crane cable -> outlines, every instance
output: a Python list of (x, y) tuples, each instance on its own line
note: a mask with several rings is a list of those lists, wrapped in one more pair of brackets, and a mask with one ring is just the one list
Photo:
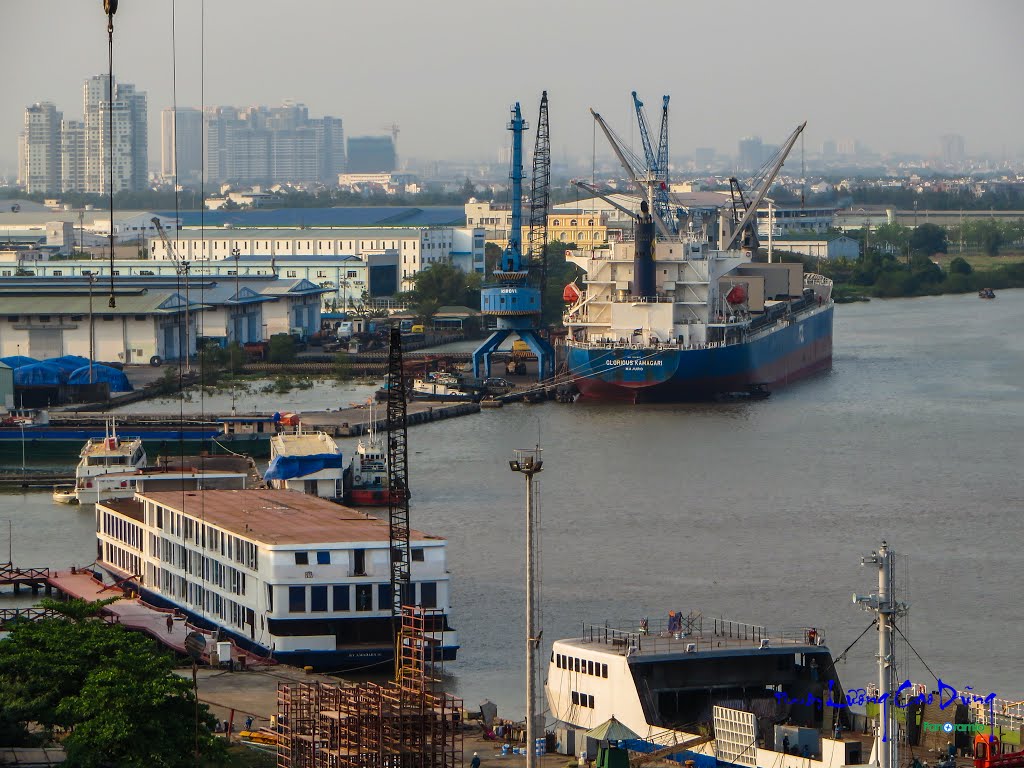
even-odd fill
[(113, 179), (113, 111), (114, 91), (113, 68), (113, 35), (114, 29), (113, 18), (117, 10), (118, 0), (103, 0), (104, 11), (107, 16), (108, 50), (108, 90), (107, 94), (108, 128), (108, 186), (110, 217), (109, 241), (110, 257), (110, 293), (108, 303), (109, 308), (116, 308), (116, 300), (114, 290), (114, 222)]

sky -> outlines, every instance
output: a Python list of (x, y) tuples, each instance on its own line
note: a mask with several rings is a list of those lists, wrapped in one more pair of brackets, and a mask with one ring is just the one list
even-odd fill
[[(498, 149), (508, 145), (509, 106), (518, 100), (532, 126), (542, 90), (549, 91), (553, 162), (590, 159), (594, 145), (592, 106), (626, 139), (637, 142), (630, 92), (637, 89), (656, 125), (663, 93), (670, 95), (672, 157), (706, 145), (734, 155), (739, 137), (758, 134), (767, 143), (780, 143), (799, 122), (807, 119), (806, 148), (816, 151), (824, 140), (858, 139), (873, 151), (937, 153), (941, 134), (962, 134), (969, 154), (1024, 154), (1024, 105), (1018, 81), (1024, 72), (1024, 47), (1019, 42), (1024, 6), (1019, 0), (859, 0), (854, 4), (822, 0), (648, 0), (642, 4), (601, 0), (460, 0), (361, 2), (346, 0), (120, 0), (114, 36), (114, 77), (149, 93), (150, 167), (159, 165), (159, 113), (171, 104), (175, 68), (178, 106), (305, 103), (313, 116), (341, 116), (347, 135), (385, 134), (393, 122), (400, 127), (398, 154), (409, 159), (497, 160)], [(107, 69), (106, 21), (101, 0), (0, 0), (7, 72), (0, 111), (0, 174), (14, 174), (24, 107), (39, 101), (54, 101), (67, 118), (81, 119), (81, 83)]]

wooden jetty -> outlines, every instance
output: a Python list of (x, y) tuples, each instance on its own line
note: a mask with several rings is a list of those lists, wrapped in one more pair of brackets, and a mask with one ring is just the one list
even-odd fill
[(29, 586), (35, 594), (41, 589), (45, 589), (46, 593), (50, 593), (52, 587), (49, 581), (51, 573), (49, 568), (17, 568), (9, 561), (8, 563), (0, 563), (0, 586), (12, 585), (17, 594), (22, 586)]

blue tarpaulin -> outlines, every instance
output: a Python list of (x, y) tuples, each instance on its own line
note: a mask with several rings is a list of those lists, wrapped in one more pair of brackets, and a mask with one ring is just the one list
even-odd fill
[(69, 376), (76, 370), (84, 366), (88, 366), (89, 362), (88, 358), (74, 355), (66, 355), (47, 359), (40, 362), (56, 366), (62, 370)]
[[(133, 388), (125, 374), (121, 371), (110, 366), (99, 364), (92, 364), (92, 383), (108, 383), (109, 392), (132, 392)], [(90, 383), (90, 372), (88, 364), (71, 373), (68, 383), (72, 385), (86, 385)]]
[(60, 367), (47, 363), (35, 363), (14, 369), (14, 383), (16, 387), (57, 387), (67, 383), (67, 374)]
[(284, 480), (308, 475), (329, 468), (342, 468), (342, 454), (314, 454), (302, 456), (277, 456), (270, 464), (264, 476), (264, 480)]
[(12, 369), (16, 369), (28, 365), (36, 364), (38, 361), (30, 357), (18, 355), (17, 355), (0, 358), (0, 361)]

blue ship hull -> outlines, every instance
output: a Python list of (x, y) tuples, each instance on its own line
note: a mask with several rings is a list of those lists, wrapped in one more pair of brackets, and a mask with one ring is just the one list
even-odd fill
[[(281, 663), (299, 667), (311, 666), (315, 671), (364, 669), (394, 663), (394, 648), (392, 644), (357, 646), (329, 651), (302, 650), (289, 652), (275, 651), (264, 646), (254, 639), (197, 614), (157, 593), (142, 587), (136, 581), (126, 580), (124, 584), (135, 589), (146, 603), (162, 608), (174, 609), (186, 615), (191, 623), (206, 630), (219, 631), (222, 636), (229, 637), (240, 647), (256, 655), (273, 659)], [(455, 661), (460, 646), (442, 646), (436, 649), (433, 661)], [(117, 578), (124, 578), (113, 571), (109, 572)]]
[(830, 369), (832, 360), (833, 306), (803, 315), (755, 340), (712, 348), (686, 349), (647, 347), (616, 349), (568, 347), (568, 368), (583, 398), (635, 402), (677, 402), (707, 400), (724, 393), (747, 391), (752, 385), (764, 384), (770, 388), (780, 387), (817, 372)]

